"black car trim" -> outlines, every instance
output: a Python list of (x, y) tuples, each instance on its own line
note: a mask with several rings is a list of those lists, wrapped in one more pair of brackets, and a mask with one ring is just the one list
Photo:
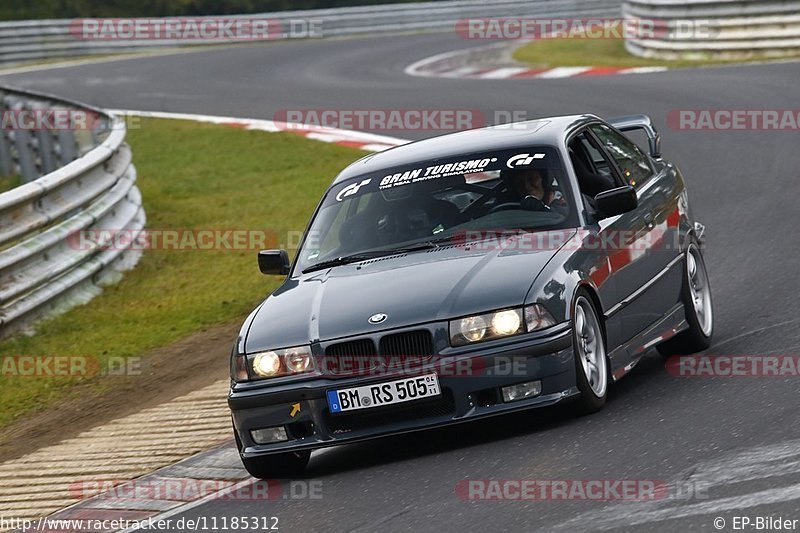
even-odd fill
[[(687, 325), (685, 320), (684, 307), (682, 303), (676, 303), (665, 316), (649, 326), (631, 339), (623, 343), (607, 355), (612, 363), (612, 379), (616, 382), (630, 370), (625, 370), (631, 363), (615, 365), (615, 361), (620, 357), (627, 361), (629, 352), (635, 358), (641, 358), (645, 351), (666, 340), (686, 329)], [(663, 336), (667, 332), (663, 329), (670, 326), (671, 334)]]
[(647, 282), (604, 313), (606, 319), (610, 317), (631, 303), (664, 276), (679, 262), (684, 258), (683, 254), (681, 254), (676, 257), (663, 269)]
[(368, 434), (357, 433), (353, 436), (349, 433), (340, 434), (330, 440), (323, 440), (315, 439), (304, 442), (304, 440), (275, 443), (270, 445), (261, 445), (251, 446), (239, 451), (241, 458), (256, 458), (289, 451), (316, 450), (347, 444), (368, 441), (385, 437), (414, 433), (436, 428), (452, 426), (505, 415), (509, 413), (529, 409), (531, 410), (562, 403), (581, 394), (576, 386), (566, 390), (513, 403), (501, 403), (491, 407), (491, 410), (462, 417), (445, 420), (434, 418), (422, 422), (418, 425), (396, 427), (391, 425), (375, 430)]

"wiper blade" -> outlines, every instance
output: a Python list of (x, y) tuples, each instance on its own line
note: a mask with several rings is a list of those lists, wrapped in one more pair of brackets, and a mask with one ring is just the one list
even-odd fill
[(416, 244), (401, 248), (391, 249), (384, 249), (365, 252), (335, 258), (317, 263), (306, 268), (301, 272), (305, 273), (358, 262), (366, 260), (412, 252), (439, 248), (439, 245), (433, 240)]
[(332, 267), (358, 262), (373, 258), (373, 255), (365, 254), (354, 254), (335, 258), (317, 263), (306, 268), (301, 272), (308, 273), (313, 271), (326, 269)]
[(385, 255), (391, 255), (426, 250), (432, 249), (439, 248), (439, 245), (433, 240), (423, 242), (410, 245), (405, 247), (394, 249), (380, 250), (380, 252), (385, 252)]

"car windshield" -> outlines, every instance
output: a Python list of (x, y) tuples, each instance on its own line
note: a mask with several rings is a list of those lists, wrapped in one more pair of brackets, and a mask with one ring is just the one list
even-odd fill
[(310, 225), (298, 254), (297, 270), (307, 271), (399, 251), (429, 246), (482, 232), (546, 230), (574, 226), (575, 210), (561, 159), (556, 149), (551, 147), (532, 147), (528, 149), (466, 154), (375, 171), (334, 185), (327, 193)]

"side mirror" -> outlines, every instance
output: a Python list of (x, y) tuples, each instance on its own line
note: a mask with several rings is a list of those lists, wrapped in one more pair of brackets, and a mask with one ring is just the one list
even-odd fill
[(263, 250), (258, 252), (258, 263), (261, 273), (267, 275), (288, 275), (291, 267), (287, 250)]
[(601, 192), (595, 196), (595, 200), (598, 212), (597, 215), (598, 219), (603, 219), (622, 214), (636, 209), (638, 205), (638, 200), (635, 189), (631, 186), (624, 186)]

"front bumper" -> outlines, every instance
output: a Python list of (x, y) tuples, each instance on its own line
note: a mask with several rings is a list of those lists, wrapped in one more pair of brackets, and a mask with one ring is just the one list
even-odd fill
[[(467, 354), (449, 355), (448, 359), (462, 361), (469, 359), (471, 364), (461, 366), (457, 364), (446, 368), (470, 368), (467, 372), (437, 372), (442, 393), (439, 397), (330, 415), (326, 395), (326, 391), (389, 381), (405, 377), (401, 374), (339, 378), (320, 377), (278, 385), (271, 384), (255, 387), (251, 382), (244, 386), (237, 384), (231, 389), (228, 400), (236, 433), (241, 444), (240, 454), (247, 458), (274, 453), (320, 448), (462, 422), (526, 408), (547, 406), (578, 394), (572, 348), (572, 331), (568, 323), (552, 327), (546, 334), (529, 334), (476, 346)], [(500, 389), (505, 386), (540, 379), (542, 386), (541, 395), (504, 404)], [(257, 444), (251, 436), (251, 430), (284, 426), (289, 440), (268, 444)]]

